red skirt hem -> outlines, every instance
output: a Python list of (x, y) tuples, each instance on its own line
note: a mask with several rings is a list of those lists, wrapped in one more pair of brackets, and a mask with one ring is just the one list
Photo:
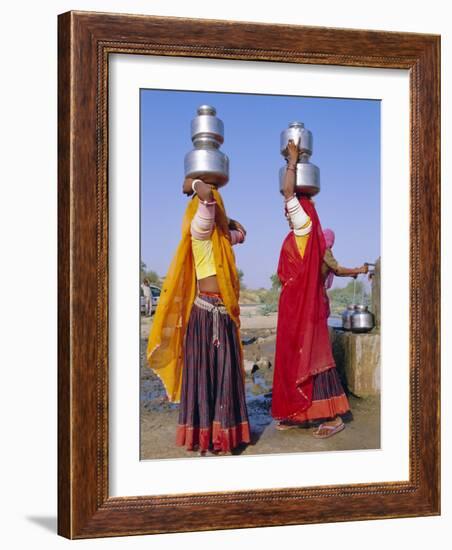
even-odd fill
[(333, 418), (340, 414), (344, 414), (350, 410), (349, 402), (345, 394), (340, 395), (321, 400), (314, 400), (309, 408), (301, 412), (291, 415), (290, 420), (294, 422), (301, 422), (329, 418)]
[(249, 423), (243, 422), (235, 426), (227, 428), (222, 428), (220, 422), (214, 421), (212, 427), (202, 428), (180, 424), (177, 426), (176, 435), (176, 445), (180, 446), (184, 446), (189, 450), (198, 449), (205, 452), (211, 448), (216, 451), (228, 452), (242, 444), (251, 443)]

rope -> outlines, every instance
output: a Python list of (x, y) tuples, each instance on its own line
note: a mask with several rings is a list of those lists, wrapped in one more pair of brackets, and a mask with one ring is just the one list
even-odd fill
[(219, 314), (228, 314), (226, 307), (220, 304), (216, 305), (204, 300), (197, 295), (194, 302), (196, 306), (207, 311), (212, 313), (213, 317), (213, 343), (215, 347), (219, 347), (220, 343), (219, 338)]

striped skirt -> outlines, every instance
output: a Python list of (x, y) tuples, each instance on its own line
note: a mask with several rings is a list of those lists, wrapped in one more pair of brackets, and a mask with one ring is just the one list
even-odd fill
[(222, 306), (220, 296), (202, 294), (194, 301), (185, 337), (184, 348), (184, 364), (178, 425), (176, 435), (176, 444), (190, 450), (198, 449), (202, 451), (210, 450), (228, 452), (242, 444), (250, 443), (250, 431), (246, 406), (244, 382), (240, 360), (240, 345), (238, 332), (234, 323)]
[(330, 420), (340, 415), (346, 421), (351, 420), (352, 416), (349, 403), (343, 388), (337, 369), (334, 367), (314, 376), (312, 401), (311, 405), (308, 409), (290, 418), (291, 422), (302, 423), (306, 422), (312, 425), (319, 424), (323, 421)]

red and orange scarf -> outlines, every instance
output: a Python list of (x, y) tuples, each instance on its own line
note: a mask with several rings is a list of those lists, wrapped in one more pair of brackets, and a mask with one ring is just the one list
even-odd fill
[(313, 376), (335, 366), (329, 336), (327, 321), (328, 309), (321, 272), (321, 268), (326, 246), (321, 226), (314, 204), (308, 199), (303, 197), (299, 201), (312, 222), (312, 228), (303, 257), (300, 255), (293, 231), (288, 234), (282, 245), (278, 268), (278, 274), (282, 287), (279, 301), (274, 380), (272, 399), (272, 416), (279, 420), (288, 419), (307, 409), (312, 402)]

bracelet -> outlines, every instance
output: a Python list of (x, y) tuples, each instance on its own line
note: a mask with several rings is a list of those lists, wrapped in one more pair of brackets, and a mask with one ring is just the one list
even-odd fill
[(291, 170), (295, 172), (296, 172), (296, 167), (297, 166), (293, 165), (288, 164), (287, 166), (287, 170)]
[(194, 193), (197, 193), (195, 186), (195, 182), (196, 183), (198, 182), (202, 180), (198, 179), (194, 179), (191, 186)]
[[(201, 203), (207, 206), (211, 206), (216, 204), (215, 198), (210, 202), (206, 200), (201, 199), (198, 194), (198, 198)], [(198, 182), (202, 182), (202, 180), (198, 179), (194, 179), (192, 183), (192, 189), (195, 194), (197, 194), (196, 188), (195, 187), (195, 183)]]
[(288, 197), (289, 198), (284, 198), (285, 202), (286, 203), (290, 201), (295, 198), (296, 198), (296, 194), (294, 193), (293, 192), (292, 196)]

